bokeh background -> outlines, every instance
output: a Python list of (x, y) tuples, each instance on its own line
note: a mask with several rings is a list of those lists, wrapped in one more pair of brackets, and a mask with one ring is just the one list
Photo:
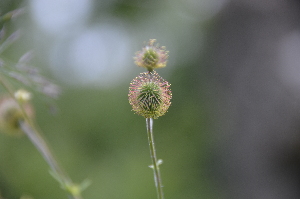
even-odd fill
[[(53, 102), (37, 94), (32, 98), (36, 111), (36, 120), (56, 157), (74, 181), (79, 183), (85, 179), (91, 180), (92, 184), (83, 194), (83, 198), (128, 199), (136, 198), (149, 199), (156, 198), (152, 171), (148, 167), (151, 163), (146, 134), (145, 119), (133, 113), (127, 99), (129, 81), (145, 70), (134, 65), (132, 56), (150, 39), (155, 39), (170, 51), (167, 67), (156, 71), (172, 84), (173, 100), (168, 113), (154, 122), (154, 131), (158, 157), (164, 161), (161, 167), (165, 198), (179, 199), (218, 198), (254, 199), (299, 198), (300, 172), (300, 89), (300, 25), (300, 3), (296, 0), (151, 0), (75, 0), (0, 0), (0, 14), (19, 8), (24, 8), (24, 13), (7, 24), (6, 28), (9, 33), (20, 29), (21, 37), (0, 56), (15, 63), (25, 52), (32, 50), (35, 58), (30, 62), (61, 87), (62, 92), (59, 98)], [(67, 198), (66, 194), (49, 174), (49, 169), (41, 156), (26, 137), (14, 138), (0, 133), (0, 193), (6, 199), (16, 199), (23, 195), (29, 195), (36, 199)]]

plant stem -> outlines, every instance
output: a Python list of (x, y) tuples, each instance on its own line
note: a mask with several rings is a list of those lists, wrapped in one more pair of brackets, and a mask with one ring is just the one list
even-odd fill
[(68, 177), (66, 177), (66, 176), (60, 167), (59, 167), (57, 162), (50, 151), (46, 143), (41, 136), (34, 131), (26, 122), (22, 121), (18, 123), (20, 123), (20, 127), (30, 140), (35, 146), (42, 155), (45, 160), (53, 171), (61, 177), (67, 181), (69, 181)]
[(156, 154), (155, 143), (154, 145), (153, 127), (153, 118), (146, 118), (146, 126), (147, 130), (148, 140), (150, 151), (150, 155), (152, 160), (154, 175), (154, 179), (157, 192), (157, 198), (159, 199), (164, 199), (162, 187), (163, 188), (160, 172), (159, 167), (159, 166)]
[[(72, 181), (63, 171), (52, 154), (46, 142), (40, 134), (39, 131), (36, 126), (32, 120), (26, 113), (23, 106), (16, 100), (17, 103), (19, 107), (22, 112), (24, 119), (23, 121), (19, 121), (19, 123), (21, 130), (25, 133), (41, 154), (48, 164), (53, 172), (57, 176), (59, 181), (63, 187), (62, 188), (66, 190), (70, 195), (69, 199), (82, 199), (81, 194), (79, 189), (77, 192), (77, 187), (74, 186), (76, 186)], [(0, 75), (0, 85), (2, 85), (7, 91), (12, 98), (13, 99), (15, 99), (14, 96), (13, 90), (10, 85), (5, 81), (4, 77)], [(67, 185), (69, 189), (67, 191)]]
[[(59, 166), (56, 160), (52, 154), (47, 144), (43, 138), (28, 124), (24, 121), (19, 122), (21, 130), (25, 133), (41, 154), (52, 170), (59, 178), (58, 180), (61, 181), (62, 185), (64, 186), (69, 185), (73, 186), (73, 182), (72, 181), (63, 171)], [(80, 193), (76, 193), (76, 194), (69, 191), (67, 193), (71, 194), (70, 198), (75, 199), (82, 199)]]

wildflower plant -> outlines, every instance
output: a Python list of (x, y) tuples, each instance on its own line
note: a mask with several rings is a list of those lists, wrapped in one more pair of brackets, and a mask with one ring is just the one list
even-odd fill
[(157, 198), (162, 199), (164, 198), (162, 181), (159, 166), (163, 161), (157, 159), (155, 146), (153, 132), (153, 119), (156, 119), (166, 113), (171, 103), (172, 94), (170, 88), (170, 84), (161, 77), (158, 74), (154, 69), (159, 68), (165, 67), (167, 62), (168, 55), (168, 51), (165, 50), (165, 47), (161, 47), (157, 44), (155, 45), (156, 40), (150, 39), (147, 45), (140, 51), (136, 53), (136, 57), (134, 57), (135, 63), (138, 66), (146, 68), (149, 71), (141, 73), (135, 78), (131, 82), (129, 88), (129, 92), (128, 96), (130, 105), (132, 106), (132, 110), (137, 114), (142, 116), (146, 118), (146, 126), (150, 151), (150, 155), (152, 160), (152, 165), (149, 167), (152, 168), (154, 172), (154, 177), (155, 185), (157, 193)]
[(74, 183), (70, 178), (63, 170), (58, 163), (45, 140), (41, 135), (41, 133), (34, 121), (34, 109), (31, 103), (32, 94), (22, 87), (26, 87), (53, 99), (58, 97), (60, 91), (59, 87), (43, 76), (38, 69), (30, 65), (29, 62), (32, 57), (32, 52), (25, 53), (19, 60), (17, 64), (5, 59), (2, 53), (19, 38), (19, 31), (14, 32), (10, 36), (6, 36), (6, 23), (23, 13), (23, 9), (17, 9), (1, 16), (0, 17), (0, 84), (6, 92), (1, 96), (0, 94), (0, 131), (12, 135), (20, 135), (25, 134), (40, 153), (48, 164), (51, 170), (50, 171), (51, 175), (59, 182), (61, 186), (68, 194), (70, 199), (82, 199), (81, 193), (89, 184), (88, 180), (79, 185)]

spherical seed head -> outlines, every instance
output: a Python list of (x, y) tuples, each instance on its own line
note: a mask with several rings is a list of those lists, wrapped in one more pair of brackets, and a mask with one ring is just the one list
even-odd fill
[(156, 119), (160, 116), (164, 115), (167, 111), (171, 103), (172, 94), (170, 88), (170, 84), (162, 78), (154, 71), (152, 72), (145, 72), (140, 74), (139, 76), (132, 80), (130, 84), (128, 98), (129, 96), (129, 102), (132, 107), (132, 110), (138, 114), (146, 118), (152, 118)]
[(148, 43), (142, 50), (137, 52), (135, 58), (134, 56), (135, 64), (138, 66), (147, 68), (150, 72), (154, 70), (156, 68), (161, 68), (166, 66), (168, 57), (168, 50), (167, 52), (164, 46), (161, 46), (161, 47), (157, 44), (155, 44), (156, 40), (154, 39), (150, 39)]

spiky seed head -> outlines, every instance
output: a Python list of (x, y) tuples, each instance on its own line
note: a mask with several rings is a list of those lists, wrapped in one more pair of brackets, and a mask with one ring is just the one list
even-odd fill
[(140, 75), (133, 79), (130, 84), (128, 98), (129, 96), (129, 102), (132, 107), (132, 110), (138, 114), (146, 118), (152, 118), (156, 119), (160, 116), (164, 115), (167, 111), (171, 103), (172, 94), (170, 88), (170, 84), (161, 77), (154, 71), (152, 72), (148, 72), (140, 73)]
[(156, 40), (154, 39), (150, 39), (146, 46), (140, 51), (137, 52), (135, 58), (134, 56), (135, 64), (138, 66), (142, 67), (147, 68), (147, 70), (151, 72), (152, 71), (156, 68), (161, 68), (166, 66), (168, 57), (168, 50), (167, 52), (164, 46), (161, 46), (161, 47), (157, 44), (155, 44)]

